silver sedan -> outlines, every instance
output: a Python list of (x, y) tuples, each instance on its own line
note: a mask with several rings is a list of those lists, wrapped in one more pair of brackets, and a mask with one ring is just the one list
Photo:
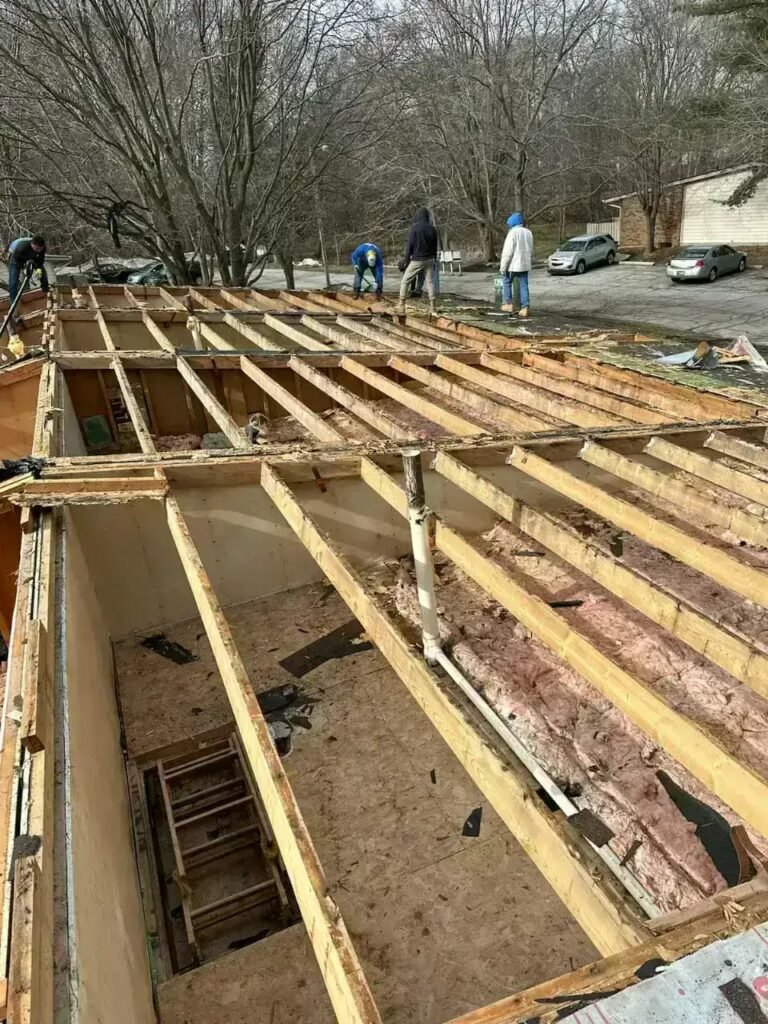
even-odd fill
[(736, 272), (742, 272), (746, 269), (747, 257), (745, 253), (735, 250), (730, 245), (689, 245), (667, 263), (666, 274), (674, 284), (686, 280), (706, 280), (713, 283), (720, 275)]

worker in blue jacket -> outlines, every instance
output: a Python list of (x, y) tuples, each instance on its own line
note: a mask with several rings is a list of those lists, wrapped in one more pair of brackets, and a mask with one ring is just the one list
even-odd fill
[(375, 299), (381, 299), (383, 290), (383, 282), (384, 268), (381, 250), (374, 243), (362, 243), (351, 253), (351, 262), (355, 269), (355, 275), (353, 289), (355, 299), (359, 298), (361, 292), (369, 291), (375, 286)]

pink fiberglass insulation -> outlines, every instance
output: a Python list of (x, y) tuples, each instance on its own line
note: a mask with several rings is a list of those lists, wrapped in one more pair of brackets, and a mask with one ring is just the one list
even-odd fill
[[(611, 846), (622, 857), (640, 840), (629, 864), (663, 911), (689, 906), (727, 885), (695, 833), (695, 826), (681, 814), (656, 776), (663, 768), (684, 790), (713, 807), (734, 825), (741, 820), (636, 727), (606, 699), (453, 566), (437, 556), (442, 634), (452, 646), (453, 657), (524, 743), (569, 793), (579, 794), (576, 802), (594, 811), (616, 834)], [(514, 554), (539, 547), (503, 523), (484, 536), (490, 553), (530, 591), (548, 600), (578, 599), (584, 602), (577, 608), (557, 610), (570, 624), (622, 667), (653, 687), (669, 704), (715, 732), (722, 743), (761, 773), (768, 774), (768, 757), (761, 742), (768, 725), (768, 703), (576, 571), (553, 558)], [(419, 619), (414, 580), (401, 568), (396, 585), (397, 608), (415, 624)], [(659, 565), (644, 564), (641, 552), (632, 551), (636, 565), (657, 579)]]

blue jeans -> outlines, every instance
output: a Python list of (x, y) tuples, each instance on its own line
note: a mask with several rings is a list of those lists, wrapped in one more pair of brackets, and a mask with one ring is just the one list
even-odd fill
[(503, 300), (504, 304), (513, 304), (513, 284), (515, 292), (519, 290), (520, 308), (527, 308), (529, 303), (528, 271), (522, 272), (505, 272), (503, 275)]
[[(361, 268), (355, 265), (355, 274), (353, 286), (353, 291), (355, 295), (361, 292), (375, 291), (376, 287), (375, 280), (371, 280), (373, 273), (368, 266)], [(370, 271), (369, 276), (365, 276), (367, 271)]]
[(8, 281), (9, 299), (12, 302), (18, 292), (20, 285), (20, 279), (22, 272), (22, 267), (12, 259), (8, 262)]

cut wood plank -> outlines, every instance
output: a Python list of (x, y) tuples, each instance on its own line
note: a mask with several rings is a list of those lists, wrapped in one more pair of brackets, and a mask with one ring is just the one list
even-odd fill
[(300, 423), (311, 431), (313, 435), (321, 440), (330, 442), (345, 441), (345, 436), (327, 423), (284, 387), (278, 383), (264, 371), (255, 365), (245, 355), (240, 358), (240, 369), (268, 395)]
[(152, 318), (149, 312), (144, 311), (142, 320), (149, 332), (161, 348), (166, 352), (172, 353), (175, 357), (175, 347), (162, 329)]
[(704, 446), (720, 452), (759, 468), (768, 471), (768, 448), (741, 439), (721, 431), (713, 431), (704, 442)]
[(659, 472), (644, 464), (622, 455), (595, 442), (587, 441), (579, 452), (580, 459), (607, 471), (631, 484), (679, 507), (674, 513), (685, 522), (699, 522), (705, 526), (714, 524), (731, 531), (744, 540), (763, 547), (768, 546), (768, 523), (745, 511), (727, 505), (700, 493), (694, 488), (664, 473)]
[[(708, 417), (701, 409), (691, 409), (692, 400), (688, 389), (681, 388), (679, 398), (658, 392), (651, 386), (645, 387), (643, 379), (629, 378), (625, 380), (612, 379), (594, 364), (564, 362), (558, 359), (533, 353), (524, 353), (523, 358), (524, 365), (534, 367), (556, 377), (560, 377), (586, 385), (592, 390), (601, 390), (640, 403), (644, 403), (678, 419), (689, 419), (700, 420)], [(719, 414), (713, 414), (717, 419)]]
[[(542, 599), (529, 593), (495, 562), (483, 554), (459, 532), (447, 526), (435, 515), (435, 546), (490, 596), (505, 608), (547, 647), (578, 673), (651, 739), (662, 747), (703, 784), (762, 834), (768, 830), (768, 781), (740, 761), (698, 724), (673, 708), (648, 686), (614, 663)], [(390, 500), (391, 487), (376, 490), (386, 500)], [(393, 507), (402, 512), (402, 504), (390, 501)]]
[(224, 308), (220, 304), (216, 302), (210, 297), (197, 289), (190, 287), (187, 292), (191, 298), (206, 309), (214, 311), (220, 311)]
[(48, 664), (47, 633), (39, 619), (30, 620), (27, 633), (27, 642), (25, 650), (22, 689), (24, 703), (21, 730), (21, 739), (26, 749), (33, 753), (43, 750), (53, 737), (53, 698), (52, 681)]
[(437, 341), (428, 336), (422, 334), (412, 328), (407, 328), (403, 325), (394, 323), (381, 316), (376, 316), (371, 318), (371, 325), (381, 330), (391, 337), (409, 343), (409, 347), (415, 344), (419, 349), (442, 352), (450, 348), (447, 343)]
[(594, 388), (584, 388), (566, 379), (548, 375), (543, 369), (534, 370), (511, 360), (506, 360), (504, 373), (519, 381), (577, 401), (612, 414), (622, 422), (634, 422), (650, 424), (658, 424), (665, 421), (663, 414), (646, 405), (636, 404)]
[(160, 287), (159, 286), (158, 291), (159, 296), (166, 302), (168, 306), (176, 310), (185, 310), (185, 305), (164, 288)]
[(290, 307), (294, 309), (305, 310), (311, 312), (323, 312), (325, 308), (322, 305), (291, 291), (281, 290), (278, 294), (281, 299)]
[(288, 351), (287, 347), (277, 342), (272, 341), (261, 332), (256, 325), (244, 322), (228, 312), (224, 317), (224, 322), (258, 348), (264, 350), (272, 352), (277, 350), (284, 351)]
[(710, 419), (714, 416), (719, 418), (732, 419), (753, 418), (765, 411), (761, 407), (748, 402), (721, 397), (711, 392), (668, 381), (649, 373), (641, 373), (614, 366), (609, 363), (599, 362), (565, 352), (564, 357), (566, 364), (586, 365), (593, 368), (604, 380), (603, 387), (613, 391), (614, 384), (627, 383), (638, 386), (643, 390), (651, 391), (673, 403), (677, 400), (679, 413), (679, 402), (684, 401), (691, 407), (691, 411), (697, 410), (696, 419)]
[[(514, 430), (521, 431), (540, 429), (551, 430), (553, 425), (534, 420), (533, 427), (529, 418), (513, 409), (474, 391), (428, 368), (420, 366), (400, 357), (394, 356), (389, 361), (389, 365), (400, 373), (407, 375), (465, 405), (468, 411), (497, 421)], [(442, 361), (443, 357), (438, 355), (437, 360), (440, 367), (454, 374), (457, 365), (463, 369), (465, 365), (449, 359), (447, 367)]]
[(117, 354), (112, 363), (112, 368), (117, 379), (120, 390), (134, 430), (136, 434), (142, 452), (146, 454), (152, 454), (157, 451), (142, 412), (139, 407), (126, 373)]
[(198, 375), (189, 365), (184, 358), (177, 356), (176, 365), (180, 374), (198, 398), (208, 414), (218, 426), (235, 448), (252, 448), (243, 431), (235, 422), (226, 410), (205, 385)]
[(308, 315), (303, 315), (300, 322), (343, 350), (358, 349), (365, 351), (377, 351), (386, 350), (389, 346), (379, 343), (378, 345), (371, 342), (365, 335), (361, 325), (357, 321), (352, 321), (353, 326), (347, 327), (347, 323), (341, 324), (343, 318), (339, 318), (338, 323), (347, 330), (341, 329), (334, 324), (323, 322)]
[(333, 352), (332, 348), (324, 343), (299, 330), (294, 326), (275, 316), (270, 314), (265, 314), (264, 319), (264, 324), (288, 338), (303, 349), (307, 349), (312, 351)]
[(592, 851), (578, 838), (562, 817), (549, 812), (536, 794), (528, 774), (511, 754), (503, 755), (482, 737), (464, 713), (446, 694), (368, 587), (300, 505), (274, 467), (266, 464), (261, 475), (263, 487), (312, 556), (482, 792), (598, 948), (604, 953), (623, 950), (649, 937), (639, 915), (628, 906), (614, 881)]
[(207, 635), (233, 714), (244, 753), (276, 840), (337, 1018), (343, 1024), (379, 1024), (380, 1017), (338, 906), (332, 898), (322, 867), (255, 695), (255, 691), (236, 646), (230, 629), (176, 500), (170, 497), (167, 501), (168, 524)]
[(675, 930), (649, 940), (633, 948), (587, 965), (576, 970), (455, 1018), (447, 1024), (523, 1024), (534, 1021), (543, 1024), (560, 1019), (567, 1010), (558, 997), (617, 991), (638, 983), (637, 970), (653, 959), (671, 963), (698, 950), (714, 941), (744, 932), (768, 917), (768, 897), (763, 893), (759, 893), (744, 902), (743, 910), (726, 915), (719, 907), (697, 921), (683, 925)]
[(461, 436), (469, 436), (489, 433), (486, 429), (470, 422), (462, 417), (445, 409), (426, 398), (405, 388), (372, 369), (345, 355), (341, 361), (341, 367), (379, 391), (425, 418), (441, 426), (449, 432)]
[(593, 427), (611, 425), (625, 425), (626, 421), (619, 417), (591, 407), (580, 402), (576, 402), (560, 397), (553, 397), (548, 391), (511, 381), (509, 361), (490, 353), (482, 353), (481, 364), (489, 369), (508, 376), (507, 384), (508, 394), (516, 394), (518, 400), (531, 408), (563, 421), (584, 427)]
[(655, 518), (633, 505), (600, 489), (528, 450), (517, 446), (507, 460), (509, 464), (616, 525), (720, 583), (725, 587), (768, 608), (768, 579), (764, 572), (738, 561), (723, 551), (695, 539), (682, 530)]
[(287, 365), (297, 374), (324, 393), (339, 405), (345, 408), (388, 438), (405, 440), (411, 435), (405, 430), (391, 417), (385, 413), (376, 409), (374, 404), (365, 401), (334, 381), (299, 357), (292, 357)]
[(446, 452), (439, 452), (434, 461), (434, 469), (551, 551), (701, 654), (768, 699), (768, 657), (746, 638), (714, 623), (684, 599), (672, 593), (638, 570), (629, 568), (595, 542), (581, 536), (578, 531), (551, 515), (537, 511), (507, 493)]
[(747, 473), (742, 472), (720, 462), (674, 444), (660, 437), (653, 437), (645, 447), (645, 451), (654, 457), (666, 462), (724, 489), (738, 494), (753, 502), (768, 506), (768, 482), (762, 481)]
[(519, 351), (529, 349), (536, 336), (522, 340), (494, 331), (488, 330), (443, 317), (438, 317), (437, 324), (447, 335), (454, 335), (466, 347), (472, 347), (478, 350), (498, 349)]
[(550, 421), (542, 419), (538, 416), (526, 405), (523, 397), (521, 409), (521, 391), (517, 386), (501, 377), (490, 374), (445, 355), (441, 355), (436, 358), (437, 365), (450, 372), (489, 390), (515, 403), (520, 421), (519, 428), (532, 431), (550, 431), (564, 425), (566, 421), (562, 418), (554, 418)]
[(355, 333), (365, 339), (364, 346), (371, 349), (400, 351), (411, 349), (411, 344), (400, 339), (396, 339), (381, 329), (369, 323), (363, 323), (350, 317), (341, 315), (337, 319), (337, 324), (347, 330)]

